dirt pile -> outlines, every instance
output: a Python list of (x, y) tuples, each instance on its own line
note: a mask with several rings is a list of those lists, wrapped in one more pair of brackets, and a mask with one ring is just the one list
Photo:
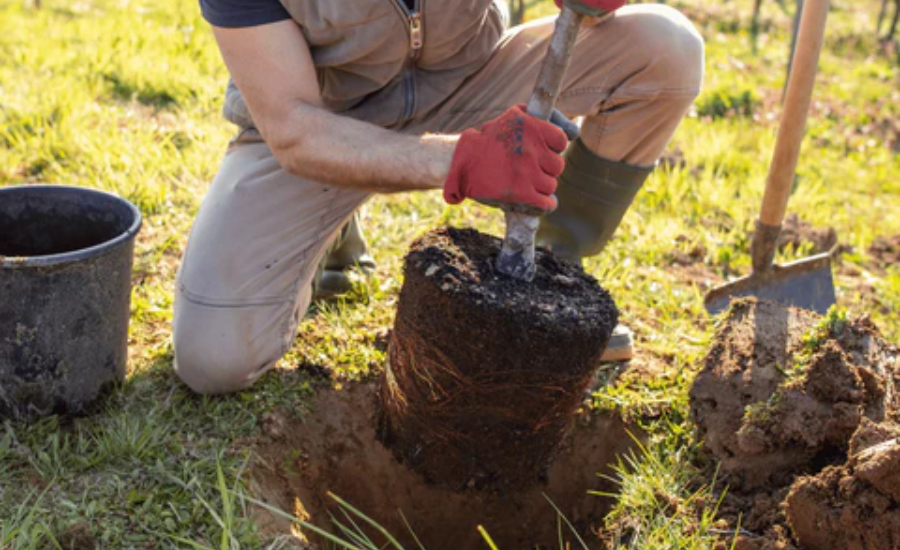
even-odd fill
[(799, 478), (793, 485), (785, 503), (788, 522), (798, 538), (808, 550), (858, 549), (863, 550), (895, 550), (900, 547), (900, 435), (900, 427), (892, 424), (880, 424), (864, 421), (851, 441), (850, 457), (846, 464), (828, 467), (816, 476)]
[[(612, 475), (609, 465), (635, 445), (628, 432), (636, 433), (636, 427), (627, 425), (617, 415), (584, 413), (577, 417), (543, 483), (515, 494), (454, 491), (429, 484), (423, 477), (395, 459), (392, 453), (376, 440), (377, 384), (355, 384), (342, 391), (321, 390), (313, 401), (310, 416), (299, 420), (280, 415), (269, 416), (264, 424), (265, 435), (256, 448), (252, 474), (254, 495), (267, 503), (332, 531), (331, 514), (347, 523), (336, 503), (328, 497), (328, 492), (336, 494), (388, 529), (408, 548), (419, 548), (407, 526), (407, 521), (424, 547), (430, 550), (481, 550), (487, 547), (475, 528), (482, 524), (501, 548), (558, 548), (557, 514), (544, 495), (555, 503), (593, 548), (603, 548), (595, 533), (612, 504), (610, 499), (592, 495), (590, 491), (613, 492), (616, 486), (598, 474)], [(315, 543), (322, 543), (285, 519), (259, 509), (256, 513), (264, 534), (273, 538), (292, 532)], [(383, 543), (378, 533), (369, 528), (366, 534)], [(563, 527), (563, 536), (574, 543), (574, 537)]]
[[(848, 319), (835, 312), (821, 318), (812, 313), (752, 299), (735, 303), (720, 326), (691, 392), (691, 410), (703, 445), (720, 466), (723, 480), (730, 488), (721, 508), (722, 515), (747, 531), (740, 539), (738, 549), (795, 549), (784, 512), (784, 500), (797, 476), (817, 474), (824, 468), (844, 464), (851, 449), (851, 440), (861, 427), (880, 422), (891, 427), (900, 409), (897, 392), (900, 381), (897, 349), (885, 343), (869, 319)], [(829, 546), (835, 550), (854, 546)]]

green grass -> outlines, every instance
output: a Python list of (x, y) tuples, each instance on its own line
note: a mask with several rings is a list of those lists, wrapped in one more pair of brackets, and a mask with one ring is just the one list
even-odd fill
[[(137, 0), (46, 1), (39, 11), (20, 0), (0, 0), (0, 185), (34, 182), (62, 182), (112, 190), (136, 203), (147, 217), (137, 247), (133, 294), (129, 377), (96, 415), (68, 422), (52, 418), (28, 427), (5, 424), (0, 428), (0, 549), (54, 548), (54, 538), (73, 526), (86, 523), (101, 548), (259, 548), (278, 543), (263, 539), (247, 512), (251, 496), (245, 469), (261, 416), (277, 406), (304, 415), (306, 400), (317, 385), (344, 383), (376, 375), (384, 358), (378, 341), (391, 323), (401, 279), (401, 258), (412, 237), (445, 222), (500, 233), (501, 215), (477, 206), (445, 207), (436, 193), (376, 198), (362, 216), (380, 266), (345, 299), (322, 307), (301, 325), (301, 337), (282, 365), (251, 390), (224, 398), (199, 398), (182, 387), (173, 374), (170, 330), (173, 280), (190, 225), (232, 130), (219, 116), (226, 74), (196, 3)], [(764, 3), (755, 55), (749, 31), (751, 1), (711, 2), (684, 0), (677, 3), (697, 22), (707, 42), (707, 76), (704, 90), (670, 146), (684, 156), (685, 164), (655, 171), (607, 252), (586, 267), (610, 289), (637, 337), (641, 353), (635, 372), (625, 374), (621, 383), (595, 392), (594, 407), (621, 410), (637, 419), (652, 434), (644, 452), (624, 459), (617, 478), (623, 491), (608, 527), (621, 536), (620, 548), (711, 548), (717, 498), (693, 464), (697, 451), (687, 419), (687, 388), (713, 330), (701, 302), (709, 282), (749, 271), (748, 238), (758, 207), (774, 140), (791, 17), (773, 2)], [(818, 89), (790, 209), (817, 227), (833, 226), (847, 249), (836, 271), (840, 302), (852, 314), (869, 313), (890, 340), (900, 341), (900, 266), (877, 266), (866, 251), (877, 236), (900, 235), (898, 130), (892, 121), (900, 119), (900, 74), (896, 58), (878, 44), (873, 33), (878, 2), (834, 1)], [(300, 365), (332, 368), (336, 379), (325, 383)], [(551, 2), (532, 4), (528, 17), (553, 13)], [(808, 246), (781, 254), (780, 261), (804, 256)], [(698, 262), (686, 268), (674, 261), (686, 254)]]

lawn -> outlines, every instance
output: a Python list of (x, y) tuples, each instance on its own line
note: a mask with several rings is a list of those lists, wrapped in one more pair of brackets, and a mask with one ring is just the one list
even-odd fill
[[(145, 216), (134, 265), (129, 377), (93, 415), (73, 420), (49, 418), (28, 427), (7, 422), (0, 428), (0, 549), (56, 548), (80, 534), (92, 537), (97, 548), (277, 548), (287, 543), (262, 532), (250, 513), (253, 488), (248, 471), (263, 417), (277, 410), (302, 417), (315, 390), (335, 391), (377, 376), (384, 358), (383, 335), (392, 324), (405, 249), (415, 236), (438, 225), (470, 226), (499, 235), (502, 216), (480, 206), (446, 207), (436, 193), (375, 198), (362, 216), (379, 267), (338, 302), (319, 304), (301, 326), (293, 351), (254, 388), (230, 397), (206, 398), (193, 395), (172, 373), (171, 319), (174, 277), (191, 223), (233, 130), (219, 115), (227, 75), (197, 4), (163, 0), (45, 0), (38, 9), (21, 0), (0, 0), (0, 186), (48, 181), (109, 189), (136, 203)], [(627, 529), (630, 537), (612, 537), (621, 548), (711, 548), (724, 535), (717, 530), (714, 494), (687, 416), (687, 390), (715, 326), (702, 307), (703, 294), (711, 285), (749, 270), (748, 246), (777, 129), (791, 18), (777, 3), (765, 2), (755, 48), (749, 34), (751, 1), (672, 1), (696, 22), (707, 43), (706, 86), (608, 250), (585, 266), (614, 296), (640, 347), (634, 365), (618, 384), (596, 391), (592, 407), (618, 411), (640, 422), (651, 434), (642, 452), (629, 458), (620, 475), (622, 493), (608, 524), (611, 531)], [(853, 315), (869, 314), (889, 341), (900, 342), (900, 269), (879, 252), (893, 241), (893, 255), (900, 254), (900, 65), (896, 45), (878, 43), (874, 30), (880, 2), (834, 1), (811, 118), (789, 210), (820, 232), (833, 227), (841, 250), (835, 271), (839, 303)], [(810, 238), (800, 238), (780, 252), (779, 261), (804, 257), (814, 250)], [(530, 7), (528, 17), (552, 13), (552, 1)], [(671, 499), (685, 504), (668, 510)]]

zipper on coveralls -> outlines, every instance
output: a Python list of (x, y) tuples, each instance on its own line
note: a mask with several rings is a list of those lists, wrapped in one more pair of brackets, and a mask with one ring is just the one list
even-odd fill
[(404, 0), (392, 0), (401, 11), (401, 15), (405, 17), (407, 24), (407, 30), (409, 37), (409, 54), (405, 65), (404, 74), (405, 107), (400, 119), (399, 124), (407, 122), (412, 117), (415, 107), (415, 85), (416, 63), (420, 55), (423, 44), (422, 11), (422, 4), (425, 0), (414, 0), (413, 8), (409, 9)]

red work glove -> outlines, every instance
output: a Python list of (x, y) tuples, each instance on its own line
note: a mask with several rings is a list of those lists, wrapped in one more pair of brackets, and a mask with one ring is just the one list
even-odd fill
[(563, 172), (564, 164), (561, 154), (567, 144), (567, 134), (552, 123), (527, 115), (524, 105), (516, 105), (499, 117), (484, 124), (481, 130), (469, 129), (463, 132), (456, 146), (449, 174), (444, 185), (444, 198), (448, 204), (457, 204), (468, 198), (490, 205), (508, 204), (521, 206), (542, 212), (552, 211), (556, 206), (556, 199), (553, 195), (557, 185), (556, 178)]
[[(586, 8), (585, 13), (592, 15), (598, 15), (602, 12), (613, 12), (625, 5), (628, 0), (569, 0), (573, 3), (580, 4)], [(563, 0), (555, 0), (557, 6), (562, 10)], [(575, 10), (580, 12), (583, 10)]]

